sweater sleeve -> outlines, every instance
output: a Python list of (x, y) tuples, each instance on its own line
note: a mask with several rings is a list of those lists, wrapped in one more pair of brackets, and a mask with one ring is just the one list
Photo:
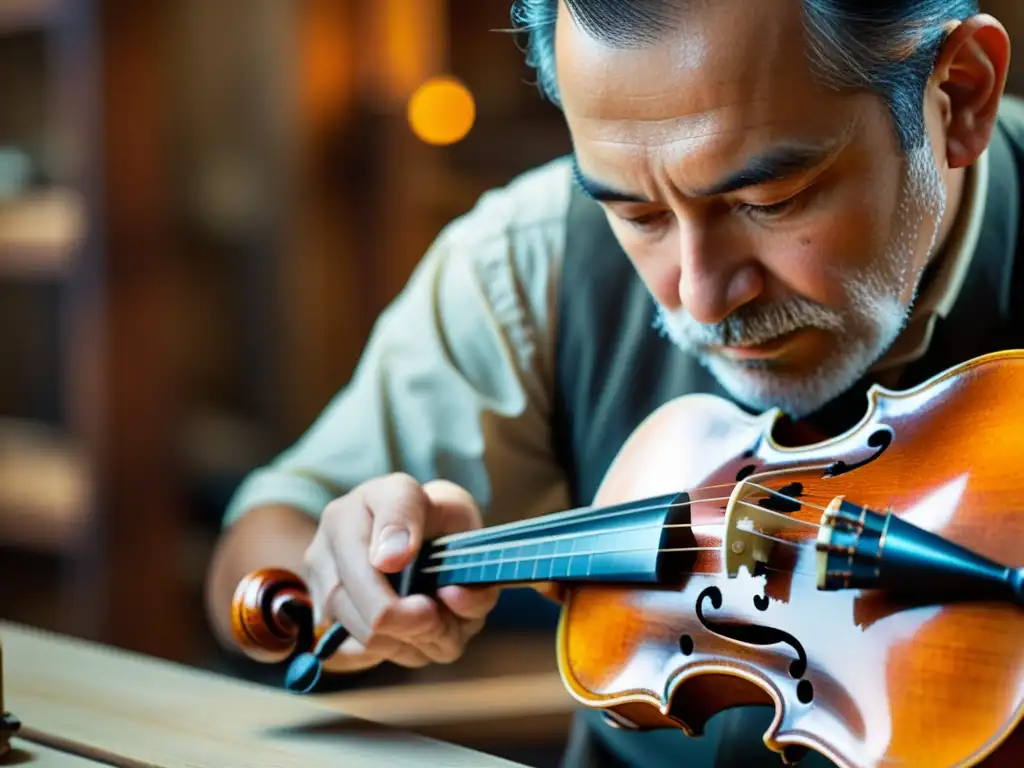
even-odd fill
[(252, 470), (233, 496), (223, 519), (226, 527), (257, 506), (289, 505), (316, 517), (331, 500), (368, 479), (394, 472), (406, 472), (422, 482), (441, 477), (463, 486), (475, 497), (489, 525), (562, 509), (568, 497), (565, 479), (555, 460), (550, 431), (554, 380), (554, 330), (570, 177), (563, 161), (554, 161), (484, 195), (469, 213), (453, 222), (438, 236), (401, 292), (377, 320), (351, 381), (334, 396), (300, 439), (267, 465)]

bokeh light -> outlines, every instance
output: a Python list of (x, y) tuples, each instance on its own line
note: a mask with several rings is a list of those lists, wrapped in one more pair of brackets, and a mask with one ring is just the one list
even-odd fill
[(468, 134), (474, 124), (476, 112), (475, 102), (470, 90), (460, 81), (450, 76), (439, 76), (427, 80), (413, 93), (408, 105), (408, 118), (411, 129), (424, 142), (436, 145), (446, 145), (458, 142)]

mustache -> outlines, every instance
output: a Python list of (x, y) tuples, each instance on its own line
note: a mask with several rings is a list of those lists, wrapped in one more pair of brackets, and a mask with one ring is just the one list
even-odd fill
[(696, 321), (682, 308), (671, 312), (659, 304), (655, 325), (656, 329), (674, 340), (696, 346), (752, 346), (762, 344), (793, 331), (814, 328), (837, 332), (844, 328), (843, 318), (840, 313), (811, 301), (799, 297), (760, 307), (743, 306), (717, 324), (707, 324)]

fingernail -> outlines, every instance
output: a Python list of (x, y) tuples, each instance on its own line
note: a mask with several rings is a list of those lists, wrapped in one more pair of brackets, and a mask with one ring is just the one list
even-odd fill
[(394, 556), (406, 554), (410, 541), (410, 535), (407, 529), (395, 526), (391, 526), (383, 530), (379, 538), (375, 558), (378, 562), (390, 558)]

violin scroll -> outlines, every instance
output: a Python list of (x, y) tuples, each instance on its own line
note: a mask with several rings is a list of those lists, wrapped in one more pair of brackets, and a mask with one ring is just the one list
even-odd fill
[(232, 630), (236, 643), (247, 656), (262, 663), (274, 663), (286, 661), (298, 650), (305, 651), (314, 643), (312, 606), (307, 586), (296, 574), (284, 569), (269, 568), (255, 571), (246, 576), (237, 586), (232, 603)]
[[(231, 612), (232, 633), (237, 645), (249, 658), (262, 663), (290, 662), (285, 678), (285, 688), (296, 693), (310, 693), (316, 690), (324, 673), (324, 662), (331, 658), (351, 634), (339, 621), (326, 626), (314, 626), (312, 603), (307, 586), (299, 576), (287, 569), (269, 568), (253, 571), (240, 581), (233, 596)], [(397, 594), (404, 597), (425, 583), (416, 578), (416, 562), (398, 573), (385, 576)]]
[(307, 586), (297, 575), (288, 570), (271, 568), (253, 571), (239, 583), (232, 601), (232, 630), (236, 642), (246, 655), (261, 663), (278, 663), (291, 659), (284, 686), (295, 693), (309, 693), (315, 690), (323, 674), (323, 662), (336, 652), (350, 633), (338, 622), (325, 630), (314, 627), (312, 606)]

